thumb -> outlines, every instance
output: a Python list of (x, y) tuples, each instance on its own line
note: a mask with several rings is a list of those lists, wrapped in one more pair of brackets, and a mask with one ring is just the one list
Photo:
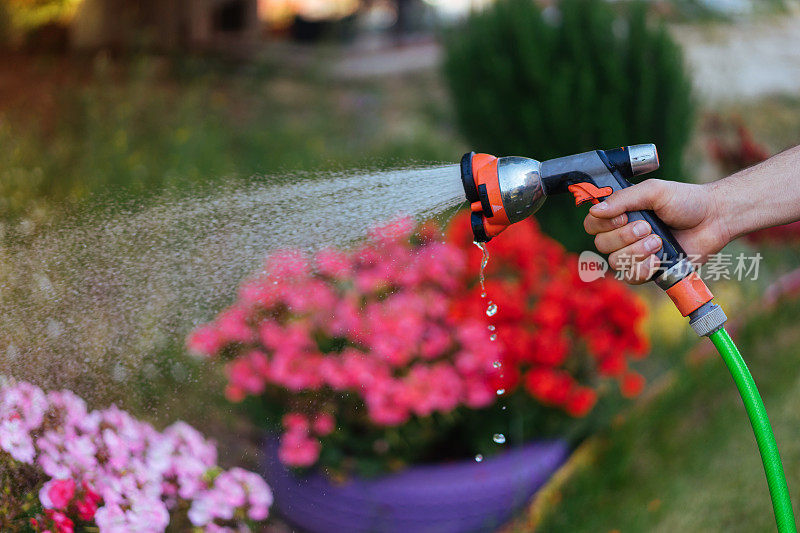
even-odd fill
[(663, 180), (649, 179), (632, 186), (615, 192), (604, 201), (594, 205), (589, 210), (590, 214), (598, 218), (610, 219), (629, 211), (648, 210), (655, 210), (658, 199), (663, 199)]

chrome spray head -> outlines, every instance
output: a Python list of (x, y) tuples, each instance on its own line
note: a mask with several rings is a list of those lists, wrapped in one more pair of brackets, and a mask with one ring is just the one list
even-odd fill
[(513, 156), (499, 158), (486, 154), (478, 154), (471, 152), (464, 155), (461, 162), (461, 175), (467, 199), (470, 203), (472, 212), (471, 223), (476, 242), (486, 242), (514, 223), (521, 221), (536, 212), (543, 204), (545, 197), (540, 177), (541, 163), (533, 159)]

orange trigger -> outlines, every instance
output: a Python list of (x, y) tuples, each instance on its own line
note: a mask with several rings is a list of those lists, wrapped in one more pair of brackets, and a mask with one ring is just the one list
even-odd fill
[(568, 186), (568, 190), (575, 196), (575, 202), (576, 206), (590, 200), (594, 204), (599, 203), (601, 199), (611, 195), (613, 191), (611, 187), (607, 187), (599, 188), (590, 183), (584, 182), (580, 183), (574, 184)]

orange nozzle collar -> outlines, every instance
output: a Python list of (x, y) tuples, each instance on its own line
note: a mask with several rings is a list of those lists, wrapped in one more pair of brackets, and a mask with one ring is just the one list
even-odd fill
[(467, 198), (471, 205), (472, 217), (472, 229), (477, 242), (487, 242), (507, 228), (511, 224), (506, 213), (502, 199), (499, 183), (498, 168), (498, 158), (488, 154), (468, 153), (462, 160), (462, 177)]

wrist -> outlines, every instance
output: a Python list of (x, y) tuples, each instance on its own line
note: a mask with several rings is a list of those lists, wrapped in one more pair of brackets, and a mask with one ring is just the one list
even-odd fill
[(746, 227), (745, 221), (746, 217), (738, 205), (734, 205), (735, 197), (729, 189), (725, 179), (705, 184), (709, 198), (709, 220), (720, 243), (720, 248), (749, 231)]

